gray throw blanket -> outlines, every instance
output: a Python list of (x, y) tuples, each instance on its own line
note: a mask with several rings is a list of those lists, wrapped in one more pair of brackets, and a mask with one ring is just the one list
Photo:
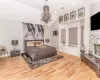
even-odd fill
[(57, 55), (57, 51), (54, 47), (48, 46), (46, 47), (27, 47), (27, 52), (26, 52), (29, 57), (32, 61), (36, 61), (46, 58), (51, 57)]

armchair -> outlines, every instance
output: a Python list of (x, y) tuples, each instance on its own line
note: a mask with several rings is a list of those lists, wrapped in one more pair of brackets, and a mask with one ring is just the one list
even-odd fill
[(7, 55), (8, 57), (8, 52), (5, 46), (1, 45), (0, 46), (0, 57), (5, 57)]

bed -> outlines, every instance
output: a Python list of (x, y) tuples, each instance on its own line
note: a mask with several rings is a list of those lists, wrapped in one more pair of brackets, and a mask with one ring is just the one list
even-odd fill
[(51, 62), (60, 58), (62, 58), (62, 56), (58, 55), (57, 56), (57, 51), (54, 47), (45, 45), (42, 44), (44, 44), (44, 40), (34, 40), (36, 41), (32, 40), (25, 40), (24, 43), (24, 49), (25, 51), (22, 55), (25, 60), (29, 65), (32, 69), (47, 63)]
[(28, 40), (26, 40), (25, 43), (25, 51), (32, 61), (37, 61), (45, 58), (50, 57), (57, 55), (57, 51), (54, 47), (50, 46), (43, 45), (44, 41), (43, 43), (43, 40), (35, 41), (30, 40), (32, 41)]

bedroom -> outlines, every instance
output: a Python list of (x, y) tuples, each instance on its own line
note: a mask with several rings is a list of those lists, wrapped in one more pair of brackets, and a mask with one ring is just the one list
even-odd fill
[[(90, 1), (84, 0), (45, 0), (0, 0), (0, 49), (2, 49), (2, 51), (0, 51), (0, 80), (62, 80), (60, 79), (67, 80), (85, 80), (83, 79), (90, 80), (98, 80), (100, 75), (96, 71), (89, 67), (89, 65), (87, 65), (83, 58), (83, 62), (81, 61), (80, 56), (81, 52), (79, 51), (84, 51), (84, 46), (85, 48), (85, 53), (89, 53), (89, 47), (94, 45), (96, 40), (92, 41), (91, 39), (97, 37), (95, 38), (99, 40), (99, 30), (94, 31), (90, 31), (91, 26), (90, 19), (91, 16), (100, 11), (100, 0), (88, 0)], [(51, 15), (51, 21), (46, 24), (45, 22), (41, 21), (41, 14), (43, 14), (44, 13), (43, 8), (44, 5), (48, 5), (50, 10), (48, 11)], [(29, 62), (37, 60), (41, 60), (35, 64), (36, 65), (35, 67), (29, 63), (27, 63), (27, 58)], [(34, 56), (34, 54), (28, 54), (29, 59), (26, 54), (23, 58), (23, 54), (27, 52), (28, 53), (34, 52), (35, 51), (36, 52)], [(83, 11), (82, 17), (80, 17), (79, 12), (80, 12)], [(28, 46), (30, 47), (35, 46), (35, 48), (34, 49), (28, 48)], [(37, 47), (42, 48), (44, 48), (38, 50)], [(39, 45), (44, 45), (42, 46)], [(29, 52), (26, 51), (31, 51)]]

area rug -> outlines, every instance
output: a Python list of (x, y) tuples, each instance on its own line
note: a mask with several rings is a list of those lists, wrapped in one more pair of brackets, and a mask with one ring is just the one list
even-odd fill
[(31, 61), (31, 59), (24, 53), (23, 52), (22, 56), (31, 69), (33, 69), (43, 65), (51, 62), (62, 58), (64, 57), (60, 55), (57, 55), (50, 57), (40, 60), (36, 61), (37, 62)]

